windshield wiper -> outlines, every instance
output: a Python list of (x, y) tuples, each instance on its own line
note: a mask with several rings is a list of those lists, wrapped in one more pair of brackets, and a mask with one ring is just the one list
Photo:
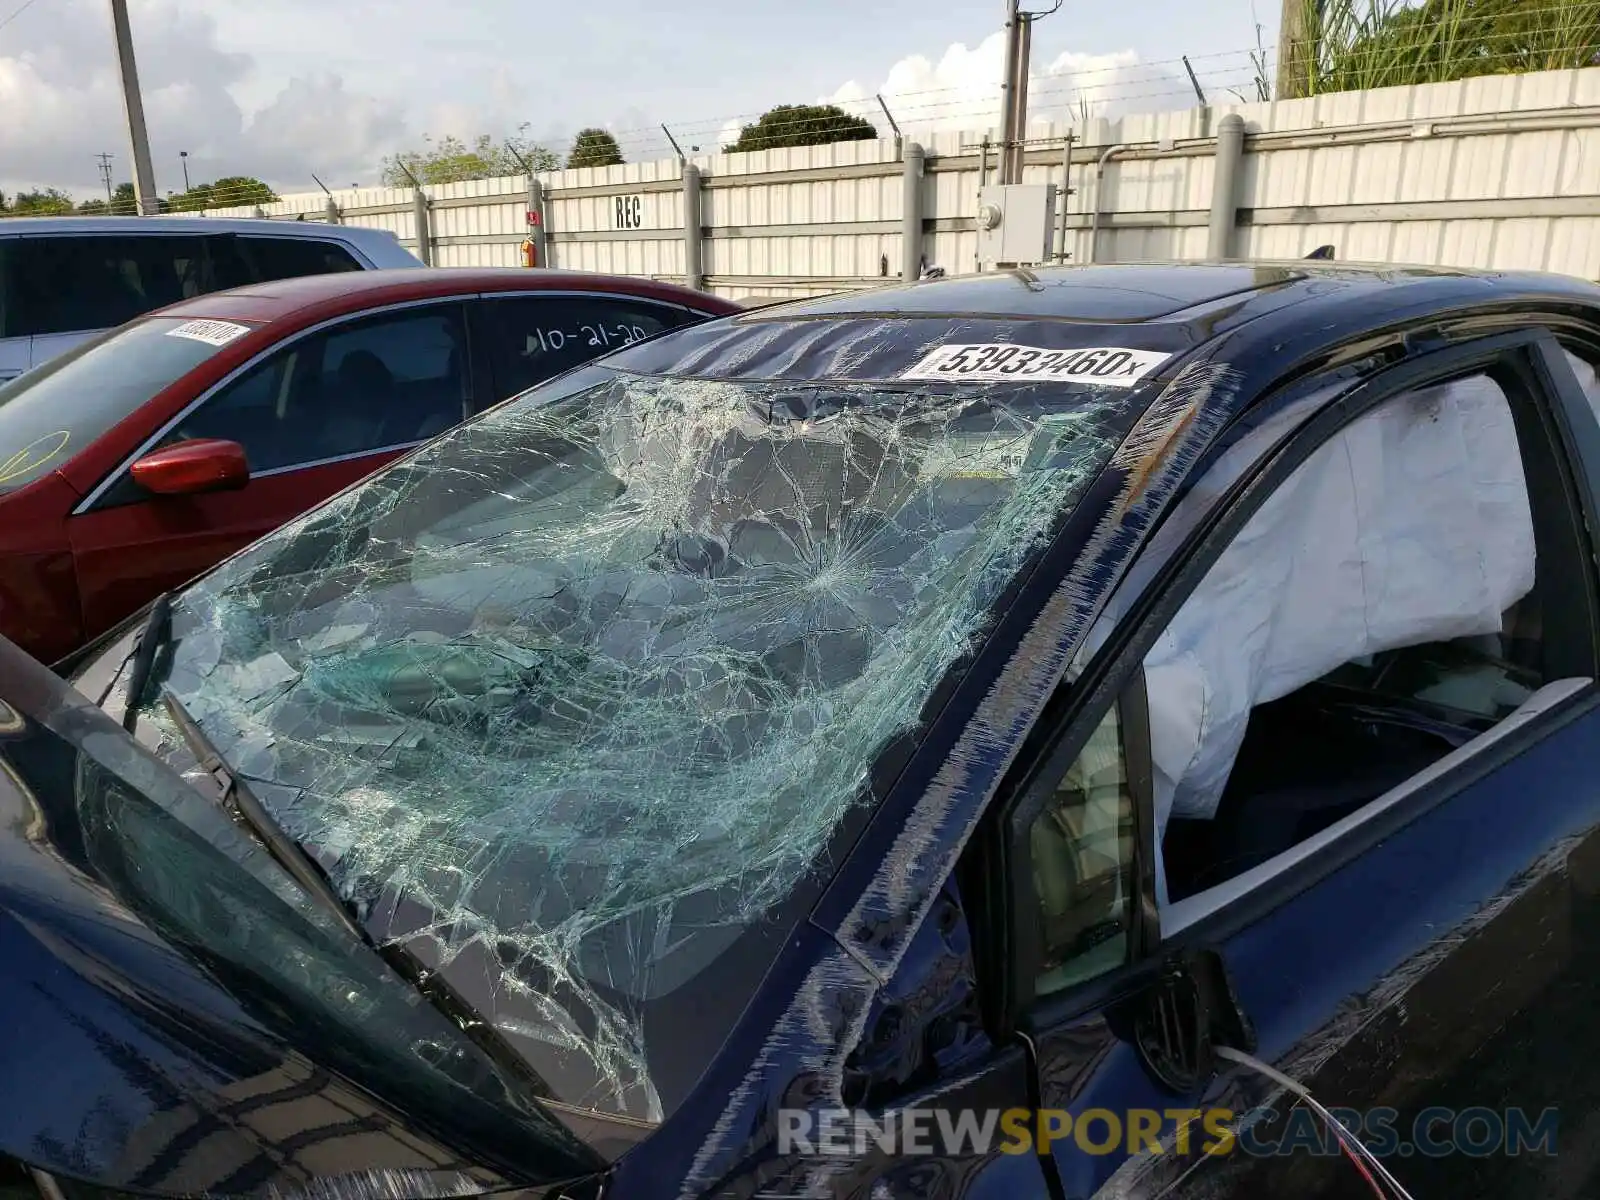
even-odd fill
[(157, 655), (171, 638), (171, 592), (163, 592), (155, 600), (135, 646), (122, 725), (129, 733), (134, 731), (142, 698), (152, 672)]
[(201, 768), (221, 786), (220, 804), (258, 836), (270, 856), (356, 939), (380, 957), (479, 1046), (497, 1064), (525, 1083), (541, 1100), (554, 1098), (550, 1087), (495, 1026), (443, 979), (442, 973), (428, 966), (413, 951), (393, 942), (380, 944), (353, 915), (350, 908), (301, 844), (286, 834), (229, 764), (169, 687), (162, 687), (162, 700)]
[(244, 822), (262, 842), (270, 855), (307, 893), (339, 921), (345, 930), (366, 943), (371, 941), (325, 877), (296, 842), (289, 838), (263, 808), (246, 783), (236, 775), (172, 691), (164, 688), (162, 696), (166, 708), (204, 771), (218, 782), (222, 790), (219, 801), (228, 812)]

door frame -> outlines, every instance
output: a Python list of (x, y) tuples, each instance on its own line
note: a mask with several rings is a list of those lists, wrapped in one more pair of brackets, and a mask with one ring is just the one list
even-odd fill
[[(1004, 999), (997, 1016), (1002, 1030), (1036, 1031), (1055, 1027), (1152, 985), (1173, 956), (1221, 937), (1284, 903), (1541, 737), (1551, 727), (1595, 706), (1599, 689), (1590, 687), (1489, 745), (1469, 764), (1462, 764), (1305, 860), (1291, 876), (1271, 879), (1222, 909), (1164, 939), (1135, 936), (1138, 949), (1123, 966), (1045, 998), (1032, 994), (1040, 963), (1039, 948), (1017, 934), (1034, 902), (1027, 836), (1064, 766), (1070, 765), (1111, 703), (1142, 674), (1143, 658), (1191, 592), (1248, 520), (1302, 462), (1348, 424), (1399, 394), (1480, 369), (1530, 393), (1543, 437), (1535, 448), (1523, 445), (1525, 463), (1541, 454), (1557, 455), (1551, 479), (1528, 478), (1537, 529), (1547, 530), (1557, 501), (1571, 546), (1593, 564), (1596, 550), (1586, 530), (1600, 528), (1600, 427), (1551, 331), (1522, 319), (1522, 328), (1422, 350), (1335, 393), (1262, 454), (1224, 493), (1154, 574), (1120, 623), (1073, 684), (1062, 686), (1027, 738), (1032, 753), (1013, 765), (987, 818), (993, 833), (977, 843), (985, 875), (1009, 884), (989, 889), (976, 941), (1007, 949), (985, 957), (986, 972)], [(1600, 677), (1600, 582), (1592, 569), (1574, 590), (1577, 611), (1566, 632), (1567, 652), (1588, 660), (1588, 677)], [(1140, 914), (1155, 910), (1153, 844), (1135, 843), (1133, 875), (1141, 890), (1135, 901)], [(1153, 831), (1153, 812), (1145, 812), (1137, 827)], [(1531, 431), (1518, 421), (1519, 445)]]

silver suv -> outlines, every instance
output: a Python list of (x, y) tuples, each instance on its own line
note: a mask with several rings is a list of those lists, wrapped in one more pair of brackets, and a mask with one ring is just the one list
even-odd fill
[(294, 276), (422, 265), (390, 231), (320, 223), (186, 217), (58, 217), (0, 219), (0, 383), (34, 367), (102, 330), (118, 326), (146, 312), (203, 293)]

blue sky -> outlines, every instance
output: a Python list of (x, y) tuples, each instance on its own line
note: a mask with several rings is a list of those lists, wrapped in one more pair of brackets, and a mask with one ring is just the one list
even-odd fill
[[(204, 3), (199, 0), (132, 0), (132, 18), (160, 188), (177, 187), (177, 149), (188, 149), (194, 175), (259, 174), (286, 189), (309, 184), (313, 171), (331, 185), (372, 182), (382, 155), (419, 142), (423, 133), (507, 133), (527, 122), (530, 134), (559, 148), (581, 125), (603, 124), (618, 132), (630, 157), (657, 157), (666, 145), (654, 128), (664, 120), (685, 144), (712, 145), (737, 123), (776, 103), (866, 99), (885, 85), (902, 124), (969, 128), (982, 125), (997, 88), (1003, 1), (853, 0), (604, 0), (590, 4), (416, 0), (260, 0)], [(1111, 5), (1069, 0), (1034, 27), (1034, 109), (1059, 115), (1081, 98), (1103, 111), (1184, 107), (1193, 101), (1178, 58), (1187, 53), (1208, 89), (1248, 88), (1256, 15), (1249, 0), (1133, 0)], [(0, 30), (0, 111), (28, 114), (29, 120), (0, 122), (0, 191), (49, 182), (89, 195), (98, 183), (94, 154), (108, 150), (125, 164), (126, 148), (104, 0), (36, 0)], [(1277, 0), (1256, 0), (1269, 45), (1275, 37)], [(0, 22), (23, 1), (0, 0)]]

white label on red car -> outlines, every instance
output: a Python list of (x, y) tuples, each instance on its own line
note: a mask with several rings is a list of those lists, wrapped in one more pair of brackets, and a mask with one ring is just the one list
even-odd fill
[(1048, 381), (1123, 388), (1131, 387), (1164, 363), (1171, 355), (1161, 352), (1108, 347), (1076, 349), (1047, 349), (1014, 344), (954, 344), (937, 347), (902, 373), (901, 378), (915, 380), (955, 380), (981, 382)]
[(168, 336), (179, 337), (202, 342), (213, 346), (220, 347), (225, 345), (250, 331), (250, 327), (230, 322), (215, 320), (191, 320), (166, 332)]

